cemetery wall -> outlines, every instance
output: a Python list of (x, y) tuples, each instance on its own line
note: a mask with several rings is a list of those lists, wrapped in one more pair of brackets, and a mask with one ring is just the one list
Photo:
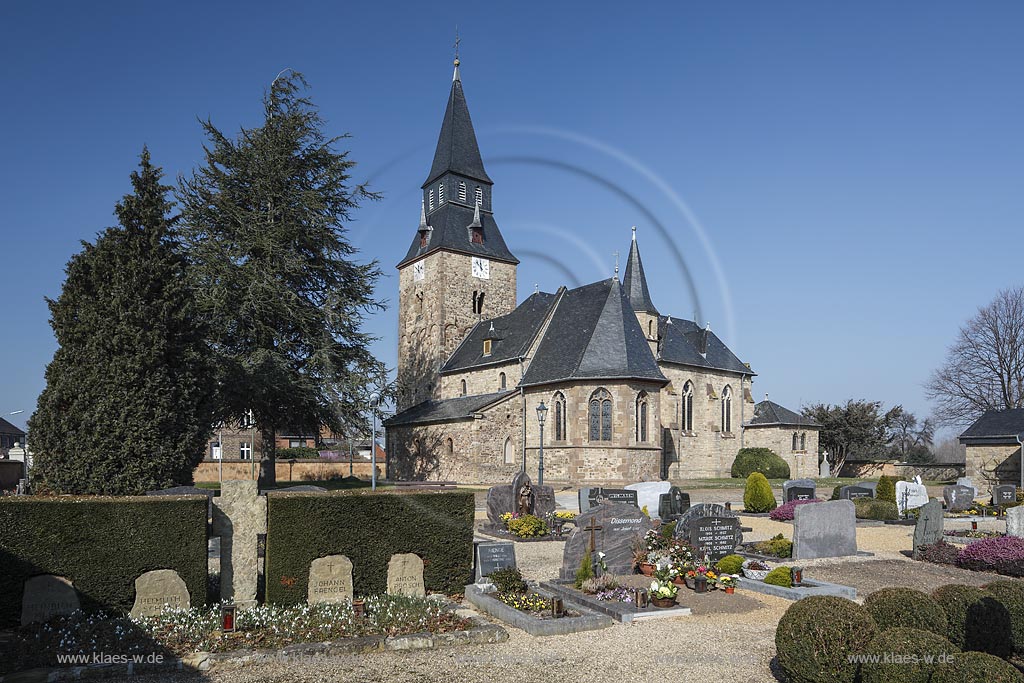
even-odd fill
[(19, 460), (0, 460), (0, 490), (12, 489), (16, 488), (18, 482), (24, 475), (25, 464)]
[[(277, 481), (321, 481), (331, 479), (340, 479), (350, 475), (349, 462), (318, 459), (298, 460), (292, 461), (278, 459), (276, 463)], [(243, 480), (252, 479), (253, 462), (249, 460), (231, 460), (225, 459), (223, 463), (223, 480)], [(215, 482), (221, 479), (220, 461), (210, 460), (201, 462), (194, 472), (194, 482)], [(352, 464), (352, 471), (354, 476), (367, 480), (371, 478), (371, 463), (357, 461)], [(384, 462), (377, 462), (378, 476), (383, 476)], [(259, 464), (257, 460), (255, 468), (256, 477), (259, 475)]]
[(978, 486), (982, 481), (991, 484), (999, 483), (1008, 484), (1018, 484), (1020, 480), (1020, 448), (1017, 444), (1009, 445), (977, 445), (967, 444), (966, 449), (966, 476), (972, 478)]
[(336, 492), (312, 494), (271, 492), (268, 496), (268, 537), (266, 553), (266, 598), (268, 603), (297, 604), (306, 602), (310, 567), (314, 559), (331, 555), (345, 555), (353, 563), (353, 584), (355, 593), (365, 595), (384, 592), (387, 587), (387, 567), (393, 554), (414, 553), (423, 560), (425, 589), (452, 594), (460, 592), (473, 580), (473, 541), (474, 497), (470, 491), (448, 492), (386, 493)]
[(172, 497), (76, 498), (0, 498), (0, 615), (0, 629), (19, 625), (23, 585), (28, 578), (41, 574), (52, 574), (69, 578), (79, 593), (82, 610), (131, 610), (135, 597), (135, 578), (150, 570), (173, 569), (180, 575), (188, 588), (193, 606), (205, 604), (207, 593), (207, 498), (203, 496)]
[(945, 481), (952, 481), (965, 476), (965, 465), (945, 464), (930, 466), (920, 466), (903, 463), (896, 463), (893, 467), (898, 478), (904, 480), (913, 480), (915, 476), (920, 476), (922, 480)]

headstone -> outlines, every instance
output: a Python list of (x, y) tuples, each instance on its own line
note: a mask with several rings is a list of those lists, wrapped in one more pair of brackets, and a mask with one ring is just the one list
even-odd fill
[(857, 553), (855, 508), (851, 500), (836, 500), (810, 505), (801, 505), (794, 508), (793, 556), (794, 560), (804, 560), (826, 557), (839, 557), (853, 555)]
[(970, 488), (974, 490), (973, 498), (977, 498), (979, 494), (978, 488), (974, 486), (973, 481), (971, 477), (962, 477), (957, 479), (956, 484), (961, 486), (965, 486)]
[(591, 488), (589, 491), (589, 502), (591, 508), (596, 506), (605, 502), (624, 503), (639, 507), (638, 502), (638, 496), (636, 490), (620, 489), (598, 488)]
[(662, 522), (666, 522), (676, 520), (690, 508), (690, 496), (677, 487), (672, 486), (667, 494), (661, 494), (659, 501), (658, 514)]
[(962, 511), (970, 509), (974, 504), (975, 492), (975, 488), (959, 485), (947, 486), (943, 488), (943, 496), (947, 509), (951, 511)]
[(310, 565), (307, 598), (307, 603), (351, 604), (354, 595), (353, 582), (353, 564), (346, 555), (331, 555), (313, 560)]
[[(501, 485), (490, 487), (487, 493), (486, 504), (488, 521), (495, 526), (502, 527), (501, 514), (518, 512), (519, 506), (518, 492), (524, 483), (530, 483), (530, 477), (520, 470), (513, 479), (511, 485)], [(533, 499), (532, 505), (533, 513), (540, 518), (554, 512), (556, 504), (553, 486), (539, 486), (531, 484)]]
[(857, 486), (870, 490), (872, 497), (877, 497), (877, 490), (878, 482), (863, 481), (865, 482), (858, 482)]
[(826, 453), (819, 465), (819, 478), (827, 478), (831, 476), (831, 465), (827, 458), (827, 454)]
[(913, 538), (913, 555), (916, 560), (919, 556), (920, 550), (923, 546), (933, 545), (943, 538), (944, 516), (941, 503), (937, 499), (933, 499), (920, 508), (918, 519), (915, 528)]
[(411, 553), (393, 554), (388, 564), (387, 585), (387, 594), (417, 597), (426, 597), (423, 574), (423, 561), (418, 555)]
[(259, 494), (256, 480), (228, 480), (221, 483), (221, 495), (213, 499), (212, 534), (221, 538), (220, 566), (221, 599), (232, 601), (239, 609), (250, 609), (256, 605), (259, 568), (258, 535), (267, 533), (267, 498)]
[(996, 505), (1016, 504), (1016, 499), (1017, 487), (1013, 485), (1002, 485), (993, 487), (992, 494), (993, 504)]
[(795, 500), (809, 500), (815, 498), (816, 494), (816, 484), (814, 480), (805, 478), (785, 481), (782, 486), (783, 492), (783, 501), (788, 502)]
[(155, 616), (160, 614), (167, 609), (180, 610), (186, 610), (190, 608), (190, 594), (184, 581), (176, 571), (171, 569), (163, 569), (146, 572), (135, 579), (135, 599), (133, 607), (130, 613), (132, 617)]
[(1017, 506), (1007, 510), (1006, 519), (1006, 535), (1020, 538), (1024, 538), (1024, 506)]
[(678, 539), (684, 540), (688, 539), (687, 527), (691, 521), (705, 517), (715, 517), (738, 518), (737, 512), (731, 510), (727, 510), (723, 505), (712, 503), (701, 503), (688, 508), (680, 517), (675, 528), (674, 537)]
[(488, 576), (493, 572), (504, 568), (517, 566), (514, 543), (506, 542), (485, 542), (476, 544), (476, 576), (477, 580), (483, 577)]
[(727, 555), (732, 554), (742, 541), (742, 536), (739, 520), (731, 517), (708, 517), (692, 518), (686, 523), (687, 539), (692, 546), (712, 561), (716, 562)]
[(22, 601), (21, 624), (26, 625), (37, 622), (44, 622), (53, 617), (60, 615), (68, 615), (80, 609), (79, 596), (71, 581), (67, 578), (50, 574), (44, 574), (29, 578), (24, 585)]
[(840, 490), (840, 499), (847, 500), (853, 500), (859, 498), (874, 498), (874, 491), (859, 485), (849, 485), (847, 486), (843, 486)]
[(916, 509), (926, 504), (929, 500), (927, 489), (924, 485), (913, 482), (897, 481), (895, 484), (897, 506), (899, 513), (903, 513), (910, 509)]
[(597, 552), (604, 552), (608, 575), (631, 575), (633, 568), (633, 556), (632, 547), (635, 540), (653, 528), (653, 522), (635, 506), (627, 503), (607, 502), (577, 517), (575, 528), (565, 544), (560, 579), (573, 579), (590, 544), (591, 534), (587, 529), (592, 526), (596, 528), (593, 532), (595, 547), (595, 562)]
[(591, 507), (590, 499), (592, 487), (581, 487), (578, 491), (578, 504), (580, 514), (588, 512)]
[(512, 512), (513, 506), (513, 498), (511, 492), (511, 487), (507, 485), (497, 485), (489, 488), (486, 496), (487, 517), (491, 524), (500, 527), (502, 526), (501, 515), (507, 513)]
[(658, 481), (654, 482), (641, 482), (628, 485), (624, 489), (636, 491), (637, 495), (637, 504), (639, 508), (647, 507), (649, 515), (653, 518), (658, 513), (660, 500), (660, 496), (669, 492), (672, 487), (671, 483), (667, 481)]

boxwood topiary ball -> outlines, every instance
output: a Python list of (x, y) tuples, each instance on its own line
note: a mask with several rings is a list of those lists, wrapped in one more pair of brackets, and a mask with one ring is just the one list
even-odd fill
[(715, 566), (719, 573), (730, 574), (740, 574), (745, 558), (739, 555), (732, 554), (724, 557), (717, 562)]
[(992, 594), (1008, 611), (1011, 623), (1011, 631), (1013, 647), (1018, 655), (1024, 656), (1024, 581), (1008, 580), (1001, 580), (987, 584), (984, 588)]
[(952, 642), (963, 649), (985, 652), (1001, 657), (1006, 657), (1012, 652), (1011, 631), (1011, 621), (1009, 611), (990, 593), (978, 587), (959, 585), (947, 585), (934, 590), (933, 596), (943, 609), (946, 614), (948, 625), (947, 635)]
[(951, 656), (955, 657), (961, 650), (945, 638), (928, 631), (911, 628), (896, 627), (883, 631), (873, 638), (863, 651), (864, 658), (860, 668), (860, 683), (928, 683), (936, 667)]
[(946, 635), (948, 624), (945, 612), (939, 603), (926, 593), (914, 589), (901, 587), (891, 587), (882, 589), (868, 595), (864, 602), (864, 606), (874, 619), (880, 630), (903, 627), (928, 631), (942, 636)]
[(792, 571), (790, 567), (786, 566), (780, 566), (771, 570), (764, 579), (764, 583), (788, 588), (792, 587)]
[(829, 596), (813, 596), (801, 600), (790, 606), (779, 622), (775, 638), (779, 666), (790, 683), (853, 683), (858, 670), (858, 663), (850, 661), (850, 656), (860, 653), (877, 633), (877, 628), (872, 618), (863, 607), (847, 599)]
[(1013, 666), (995, 656), (979, 652), (966, 652), (955, 656), (952, 662), (937, 667), (930, 683), (1024, 683), (1024, 676)]

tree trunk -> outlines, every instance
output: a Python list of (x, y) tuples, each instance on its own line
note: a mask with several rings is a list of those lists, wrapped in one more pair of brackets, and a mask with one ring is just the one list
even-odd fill
[(276, 485), (276, 445), (275, 441), (276, 429), (272, 427), (261, 429), (261, 455), (258, 485), (261, 490), (272, 488)]

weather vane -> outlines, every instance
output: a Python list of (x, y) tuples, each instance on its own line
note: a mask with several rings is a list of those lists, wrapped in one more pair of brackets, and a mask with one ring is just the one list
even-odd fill
[(459, 60), (459, 51), (461, 40), (458, 29), (458, 25), (456, 25), (456, 36), (454, 44), (455, 54), (455, 59), (457, 63)]

